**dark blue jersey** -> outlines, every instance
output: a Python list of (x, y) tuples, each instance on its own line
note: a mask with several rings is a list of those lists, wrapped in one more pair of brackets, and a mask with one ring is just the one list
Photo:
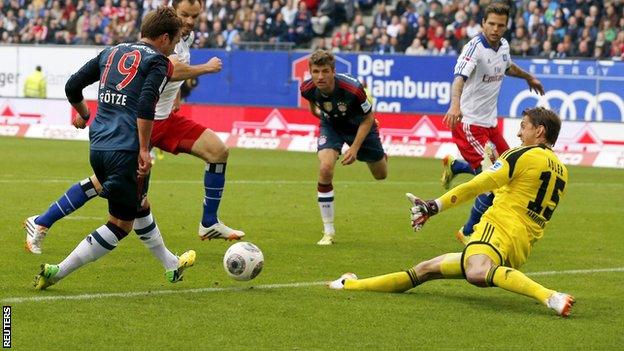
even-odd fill
[(77, 103), (83, 100), (82, 91), (85, 87), (99, 80), (98, 99), (98, 110), (95, 118), (89, 128), (89, 133), (92, 150), (111, 151), (125, 150), (132, 151), (139, 151), (139, 144), (137, 122), (137, 118), (153, 120), (154, 116), (155, 106), (162, 91), (173, 71), (173, 67), (167, 57), (145, 42), (137, 43), (126, 43), (104, 49), (99, 55), (88, 62), (77, 72), (71, 76), (66, 85), (66, 94), (70, 103)]
[(368, 100), (362, 84), (355, 78), (346, 74), (335, 74), (335, 90), (328, 96), (325, 95), (316, 87), (311, 79), (304, 81), (300, 89), (302, 96), (312, 104), (317, 106), (324, 114), (324, 118), (335, 128), (340, 131), (347, 133), (354, 133), (367, 114), (372, 110), (372, 106)]

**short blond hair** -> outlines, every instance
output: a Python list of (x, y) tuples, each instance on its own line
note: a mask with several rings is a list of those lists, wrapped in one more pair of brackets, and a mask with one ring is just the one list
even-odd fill
[(325, 65), (329, 65), (333, 69), (335, 69), (335, 58), (333, 54), (325, 50), (319, 49), (312, 54), (309, 59), (309, 69), (314, 65), (321, 66)]

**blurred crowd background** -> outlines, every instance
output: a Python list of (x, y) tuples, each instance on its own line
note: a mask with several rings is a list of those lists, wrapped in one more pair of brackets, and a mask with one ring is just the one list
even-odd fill
[[(443, 0), (298, 0), (206, 0), (196, 28), (194, 46), (198, 48), (221, 48), (229, 50), (315, 49), (322, 48), (338, 52), (350, 51), (383, 54), (403, 53), (409, 55), (457, 55), (465, 43), (480, 33), (484, 8), (491, 2), (501, 2), (510, 6), (511, 16), (506, 37), (510, 44), (513, 55), (529, 57), (558, 58), (622, 58), (624, 50), (624, 0), (509, 0), (505, 1)], [(142, 17), (151, 10), (169, 2), (162, 0), (0, 0), (0, 43), (87, 45), (110, 45), (137, 40)]]

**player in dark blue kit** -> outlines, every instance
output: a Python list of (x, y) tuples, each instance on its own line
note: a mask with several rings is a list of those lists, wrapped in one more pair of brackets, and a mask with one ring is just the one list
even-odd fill
[(334, 195), (332, 183), (335, 165), (340, 155), (343, 146), (346, 142), (349, 147), (343, 156), (341, 163), (345, 165), (352, 164), (356, 159), (367, 163), (370, 170), (375, 179), (380, 180), (385, 179), (387, 175), (387, 158), (382, 147), (374, 117), (371, 104), (361, 83), (352, 76), (345, 74), (335, 74), (335, 57), (330, 53), (323, 50), (317, 50), (310, 56), (309, 67), (311, 78), (303, 82), (301, 86), (301, 95), (310, 102), (310, 109), (313, 115), (320, 119), (320, 133), (318, 141), (318, 156), (320, 163), (318, 183), (318, 201), (322, 219), (324, 224), (324, 235), (317, 245), (333, 245), (335, 235), (334, 222)]
[(98, 111), (89, 131), (90, 141), (90, 162), (95, 174), (102, 184), (101, 196), (108, 199), (109, 221), (91, 233), (58, 265), (43, 264), (41, 273), (35, 277), (35, 289), (40, 290), (54, 284), (78, 268), (103, 256), (113, 250), (117, 245), (132, 229), (133, 223), (147, 193), (151, 163), (149, 147), (156, 103), (173, 70), (173, 66), (167, 58), (172, 52), (179, 39), (182, 24), (173, 9), (163, 7), (146, 15), (141, 26), (141, 42), (122, 44), (104, 50), (96, 57), (88, 62), (67, 81), (65, 94), (80, 116), (74, 119), (73, 125), (83, 129), (89, 117), (89, 111), (82, 94), (84, 88), (99, 80)]

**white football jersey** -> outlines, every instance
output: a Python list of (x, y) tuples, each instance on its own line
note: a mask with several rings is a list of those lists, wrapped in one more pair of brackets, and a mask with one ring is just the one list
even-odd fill
[[(184, 81), (169, 81), (166, 85), (162, 93), (161, 94), (155, 110), (155, 119), (160, 120), (168, 118), (169, 114), (171, 113), (174, 101), (183, 82)], [(189, 36), (180, 40), (174, 50), (174, 54), (171, 55), (170, 58), (179, 60), (187, 64), (190, 64), (190, 47), (195, 39), (192, 31)]]
[(503, 38), (497, 51), (489, 45), (485, 36), (481, 33), (468, 42), (463, 48), (455, 66), (454, 74), (464, 77), (465, 82), (460, 101), (461, 111), (463, 115), (462, 123), (487, 127), (497, 126), (497, 102), (503, 78), (507, 69), (511, 64), (510, 48), (508, 42)]

